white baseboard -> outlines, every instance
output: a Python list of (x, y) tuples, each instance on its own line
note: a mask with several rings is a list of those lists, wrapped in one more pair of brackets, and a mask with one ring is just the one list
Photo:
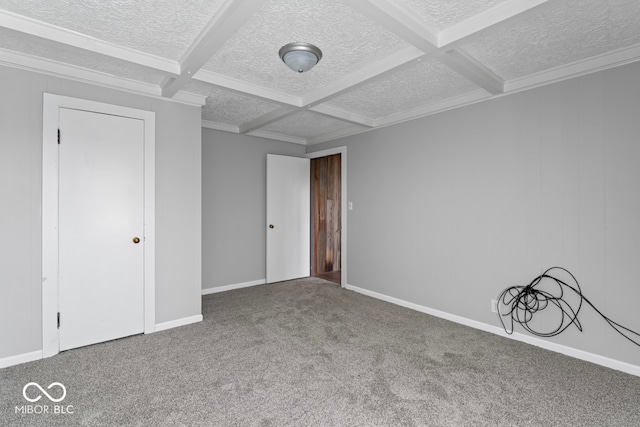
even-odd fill
[(634, 365), (574, 348), (544, 340), (537, 337), (515, 332), (509, 336), (502, 328), (430, 308), (372, 291), (347, 284), (345, 288), (365, 295), (437, 317), (507, 338), (519, 341), (579, 359), (617, 370), (640, 377), (640, 366)]
[(4, 358), (0, 358), (0, 369), (15, 365), (42, 359), (43, 358), (43, 354), (42, 350), (37, 350), (39, 351), (30, 352)]
[(197, 315), (195, 316), (188, 317), (166, 322), (156, 324), (155, 328), (155, 332), (157, 332), (169, 329), (194, 323), (199, 322), (203, 320), (203, 315)]
[(228, 285), (219, 286), (203, 289), (202, 290), (202, 295), (206, 295), (216, 293), (223, 292), (231, 290), (243, 288), (266, 284), (266, 279), (256, 280), (247, 282)]
[[(42, 349), (37, 351), (17, 355), (4, 358), (0, 358), (0, 369), (20, 364), (42, 359), (43, 357), (43, 353)], [(175, 320), (158, 324), (155, 325), (155, 331), (157, 332), (202, 321), (204, 316), (200, 315), (197, 315), (189, 317)]]

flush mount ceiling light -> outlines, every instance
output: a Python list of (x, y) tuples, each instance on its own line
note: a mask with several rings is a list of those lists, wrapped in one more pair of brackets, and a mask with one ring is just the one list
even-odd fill
[(290, 43), (282, 47), (279, 51), (279, 55), (285, 64), (294, 71), (301, 73), (308, 71), (318, 63), (322, 57), (322, 53), (320, 49), (311, 44), (296, 42), (294, 43)]

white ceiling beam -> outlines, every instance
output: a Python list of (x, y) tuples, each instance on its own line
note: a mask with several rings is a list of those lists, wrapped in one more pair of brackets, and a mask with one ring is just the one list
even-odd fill
[(517, 16), (524, 18), (536, 8), (541, 5), (554, 0), (510, 0), (499, 4), (483, 12), (473, 16), (455, 25), (440, 32), (438, 36), (437, 46), (440, 48), (461, 40), (494, 25), (511, 19)]
[(346, 128), (340, 129), (331, 132), (316, 136), (308, 138), (306, 141), (306, 145), (308, 146), (345, 137), (364, 132), (373, 128), (368, 128), (356, 126)]
[(174, 78), (167, 79), (162, 86), (162, 95), (170, 98), (189, 81), (211, 57), (255, 12), (265, 0), (226, 0), (212, 19), (199, 35), (180, 61), (180, 75)]
[(499, 94), (504, 92), (504, 81), (489, 69), (466, 53), (460, 49), (453, 49), (437, 56), (438, 60), (468, 79), (491, 94)]
[[(246, 133), (255, 131), (260, 128), (298, 112), (307, 109), (344, 121), (367, 127), (371, 127), (371, 121), (361, 116), (345, 112), (340, 115), (341, 110), (322, 104), (332, 98), (338, 96), (345, 91), (349, 91), (375, 78), (379, 78), (388, 73), (424, 55), (420, 49), (410, 46), (376, 62), (365, 68), (357, 71), (336, 82), (311, 93), (305, 96), (302, 100), (298, 98), (295, 106), (285, 106), (245, 123), (240, 126), (240, 133)], [(204, 73), (197, 79), (203, 81), (208, 77), (216, 77), (217, 84), (222, 84), (222, 76), (213, 75), (213, 73)], [(245, 83), (234, 86), (239, 93), (249, 93)], [(229, 87), (227, 80), (224, 87)]]
[(199, 70), (192, 79), (241, 94), (253, 96), (264, 100), (286, 105), (299, 107), (303, 105), (300, 97), (295, 96), (254, 84), (222, 75), (206, 70)]
[(351, 91), (364, 84), (383, 77), (387, 74), (424, 56), (424, 51), (413, 46), (409, 46), (405, 48), (370, 64), (366, 67), (349, 74), (342, 78), (326, 86), (305, 95), (302, 99), (302, 105), (309, 107), (324, 102), (341, 94), (347, 91)]
[[(332, 98), (336, 97), (345, 92), (350, 91), (361, 85), (383, 76), (415, 60), (424, 56), (424, 52), (416, 47), (409, 46), (372, 64), (365, 68), (350, 74), (334, 83), (313, 92), (301, 99), (284, 94), (279, 94), (278, 102), (288, 101), (286, 105), (269, 113), (263, 115), (240, 126), (240, 133), (248, 133), (302, 110), (307, 109), (338, 119), (363, 126), (370, 127), (372, 122), (368, 119), (348, 112), (340, 115), (341, 110), (321, 104)], [(243, 82), (239, 82), (232, 79), (202, 70), (193, 78), (212, 84), (216, 84), (226, 88), (232, 87), (238, 92), (252, 95), (275, 101), (274, 93), (267, 94), (264, 88), (252, 87)]]
[(309, 111), (335, 119), (356, 125), (369, 128), (373, 127), (375, 123), (371, 119), (324, 104), (311, 108), (307, 108), (289, 107), (285, 106), (254, 119), (239, 126), (239, 133), (248, 133), (255, 134), (260, 128), (268, 125), (274, 122), (285, 118), (302, 111)]
[(220, 123), (203, 119), (201, 122), (201, 127), (205, 128), (224, 131), (234, 133), (240, 133), (238, 126)]
[(89, 36), (7, 11), (0, 10), (0, 26), (6, 28), (26, 34), (95, 53), (107, 56), (139, 65), (174, 75), (178, 75), (180, 71), (180, 66), (178, 62), (147, 53), (120, 46)]
[(283, 106), (279, 108), (254, 119), (243, 124), (239, 126), (239, 133), (246, 133), (254, 131), (269, 124), (292, 115), (301, 109), (297, 107)]
[[(252, 136), (259, 137), (304, 145), (306, 144), (306, 140), (304, 138), (265, 131), (258, 130), (249, 133)], [(207, 120), (202, 120), (201, 126), (204, 128), (234, 133), (241, 133), (238, 126), (220, 123)]]
[(206, 105), (207, 96), (201, 94), (183, 91), (181, 90), (176, 93), (172, 99), (172, 100), (176, 101), (180, 101), (187, 104), (192, 105), (196, 105), (201, 107)]
[(374, 127), (374, 120), (364, 116), (348, 111), (326, 104), (321, 104), (316, 106), (309, 109), (310, 110), (326, 116), (355, 124), (367, 127)]
[(266, 131), (262, 131), (258, 130), (250, 133), (249, 135), (268, 139), (272, 139), (287, 142), (303, 145), (306, 145), (306, 139), (301, 137), (270, 132)]
[(384, 0), (357, 0), (349, 3), (349, 6), (381, 25), (411, 44), (417, 47), (426, 53), (436, 49), (438, 41), (438, 29), (429, 27), (423, 22), (419, 20), (409, 11), (394, 3)]
[(388, 126), (412, 120), (419, 118), (483, 101), (493, 97), (482, 90), (479, 89), (472, 92), (407, 111), (391, 115), (375, 120), (375, 128), (355, 127), (347, 128), (307, 139), (307, 145), (312, 145), (365, 132), (373, 129), (377, 129)]

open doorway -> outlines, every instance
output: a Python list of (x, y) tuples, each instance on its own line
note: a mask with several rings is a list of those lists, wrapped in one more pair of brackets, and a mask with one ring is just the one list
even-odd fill
[(340, 284), (342, 283), (342, 198), (342, 162), (341, 153), (315, 158), (311, 159), (311, 218), (312, 222), (311, 233), (311, 276), (318, 277)]

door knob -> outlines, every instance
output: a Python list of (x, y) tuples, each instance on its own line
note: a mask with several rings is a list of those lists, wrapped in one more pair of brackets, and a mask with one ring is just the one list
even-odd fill
[(271, 229), (273, 229), (275, 226), (272, 224), (270, 224), (269, 227)]
[(140, 238), (136, 237), (133, 238), (133, 243), (136, 244), (138, 244), (140, 242)]

